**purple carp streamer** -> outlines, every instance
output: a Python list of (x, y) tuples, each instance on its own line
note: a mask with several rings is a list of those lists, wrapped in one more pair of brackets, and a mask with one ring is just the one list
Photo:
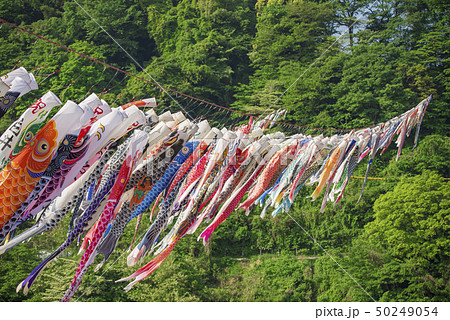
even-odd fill
[[(154, 109), (156, 102), (154, 98), (135, 101), (114, 109), (94, 94), (79, 103), (69, 101), (44, 125), (48, 112), (62, 103), (53, 93), (48, 92), (20, 116), (0, 137), (0, 242), (8, 239), (0, 248), (0, 254), (15, 247), (24, 241), (57, 225), (65, 215), (72, 211), (69, 234), (57, 250), (41, 262), (17, 288), (26, 294), (45, 267), (71, 244), (84, 238), (80, 251), (83, 255), (71, 283), (61, 301), (69, 301), (76, 293), (85, 274), (97, 255), (102, 254), (104, 259), (95, 270), (100, 269), (113, 252), (129, 221), (148, 210), (161, 199), (158, 215), (146, 232), (139, 236), (138, 243), (127, 258), (128, 265), (132, 266), (154, 251), (156, 257), (131, 275), (117, 281), (134, 280), (125, 287), (126, 291), (155, 271), (163, 262), (183, 237), (203, 228), (198, 239), (206, 243), (214, 231), (237, 209), (244, 209), (247, 215), (258, 205), (262, 207), (261, 219), (271, 208), (273, 217), (282, 212), (288, 212), (303, 185), (315, 185), (311, 200), (321, 199), (321, 213), (330, 201), (335, 206), (341, 199), (355, 168), (366, 156), (369, 160), (360, 196), (361, 200), (376, 154), (382, 155), (396, 137), (397, 161), (405, 141), (415, 127), (414, 147), (417, 143), (421, 123), (431, 96), (420, 102), (417, 106), (386, 122), (370, 127), (328, 137), (299, 135), (286, 136), (280, 132), (264, 134), (264, 130), (273, 127), (273, 122), (286, 114), (286, 110), (281, 109), (254, 123), (253, 119), (234, 130), (211, 128), (206, 120), (199, 122), (187, 120), (182, 112), (157, 114)], [(0, 78), (0, 118), (8, 111), (19, 96), (37, 88), (34, 78), (22, 67)], [(27, 220), (36, 216), (41, 217), (34, 226), (13, 237), (11, 231), (16, 230)], [(151, 109), (145, 114), (141, 111), (142, 107)], [(160, 237), (166, 228), (165, 237)]]

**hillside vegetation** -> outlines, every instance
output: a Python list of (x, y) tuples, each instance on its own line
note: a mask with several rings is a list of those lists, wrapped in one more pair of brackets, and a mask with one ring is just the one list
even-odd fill
[[(197, 238), (202, 229), (180, 241), (174, 251), (158, 270), (126, 294), (123, 283), (114, 282), (140, 268), (126, 266), (127, 251), (135, 230), (135, 219), (126, 229), (113, 256), (99, 272), (90, 268), (73, 300), (84, 301), (372, 301), (371, 297), (378, 301), (449, 301), (450, 194), (449, 181), (450, 140), (449, 135), (450, 69), (450, 6), (441, 0), (310, 1), (304, 0), (77, 0), (145, 69), (145, 73), (73, 1), (55, 0), (1, 0), (0, 18), (95, 58), (150, 80), (149, 74), (163, 86), (249, 114), (258, 115), (283, 107), (288, 111), (283, 122), (321, 128), (360, 128), (387, 120), (413, 107), (423, 99), (433, 94), (422, 124), (418, 147), (412, 150), (413, 134), (407, 139), (399, 161), (395, 163), (395, 144), (384, 154), (375, 159), (370, 175), (386, 179), (369, 181), (361, 201), (357, 203), (363, 180), (352, 178), (341, 202), (320, 214), (320, 201), (311, 202), (312, 187), (303, 188), (289, 214), (268, 215), (261, 220), (258, 207), (248, 216), (238, 209), (215, 231), (205, 247)], [(2, 75), (18, 65), (35, 73), (40, 88), (19, 98), (15, 109), (8, 112), (0, 121), (0, 133), (41, 95), (51, 89), (64, 102), (68, 99), (79, 102), (90, 92), (107, 92), (101, 96), (113, 107), (139, 98), (154, 97), (161, 103), (159, 111), (180, 109), (173, 100), (156, 86), (112, 70), (4, 24), (0, 31), (0, 71)], [(68, 289), (80, 257), (75, 243), (44, 271), (27, 296), (14, 290), (41, 260), (65, 240), (70, 217), (66, 217), (56, 228), (33, 238), (0, 256), (0, 301), (58, 301)], [(225, 126), (248, 119), (176, 94), (171, 95), (193, 117), (214, 113), (213, 124)], [(317, 135), (324, 132), (276, 126), (270, 131), (300, 132)], [(139, 234), (150, 226), (150, 212), (145, 212)], [(355, 169), (354, 176), (364, 176), (367, 159)], [(340, 265), (363, 287), (370, 297), (342, 270)], [(33, 224), (27, 221), (18, 232)]]

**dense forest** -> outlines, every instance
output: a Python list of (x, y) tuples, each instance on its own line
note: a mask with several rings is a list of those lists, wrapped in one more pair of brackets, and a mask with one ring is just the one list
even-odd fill
[[(450, 301), (450, 190), (449, 186), (450, 136), (450, 5), (445, 0), (336, 0), (328, 1), (292, 0), (77, 0), (95, 21), (73, 1), (55, 0), (1, 0), (0, 18), (87, 55), (166, 87), (203, 100), (257, 116), (282, 108), (287, 110), (283, 122), (311, 127), (342, 129), (366, 127), (392, 118), (410, 109), (432, 93), (432, 98), (423, 121), (417, 148), (413, 149), (413, 138), (409, 136), (398, 162), (394, 145), (374, 162), (370, 176), (384, 178), (369, 181), (361, 201), (357, 202), (363, 180), (352, 179), (341, 202), (320, 214), (320, 202), (309, 199), (313, 187), (304, 187), (289, 213), (295, 220), (283, 213), (261, 219), (259, 207), (248, 216), (238, 209), (214, 232), (205, 246), (196, 240), (200, 231), (181, 240), (171, 255), (156, 272), (126, 293), (123, 284), (113, 282), (137, 270), (126, 265), (127, 250), (135, 232), (135, 219), (126, 229), (113, 256), (99, 272), (89, 269), (73, 301), (373, 301)], [(247, 117), (224, 110), (113, 70), (3, 23), (0, 30), (0, 74), (22, 66), (35, 75), (39, 88), (19, 98), (15, 109), (8, 112), (0, 121), (0, 133), (40, 96), (51, 89), (64, 102), (68, 99), (79, 102), (91, 92), (99, 93), (113, 107), (135, 99), (156, 97), (159, 111), (182, 109), (195, 118), (202, 114), (213, 114), (213, 125), (224, 126), (249, 121)], [(0, 301), (58, 301), (67, 289), (80, 258), (77, 245), (73, 244), (53, 263), (47, 267), (28, 294), (16, 293), (16, 288), (41, 260), (64, 241), (70, 219), (69, 214), (58, 226), (0, 255)], [(318, 135), (329, 131), (277, 125), (269, 130)], [(364, 176), (367, 158), (355, 169), (354, 176)], [(152, 223), (147, 211), (142, 218), (141, 233)], [(363, 287), (365, 292), (342, 270), (344, 269)], [(112, 40), (95, 22), (99, 23), (117, 42)], [(18, 232), (33, 225), (29, 220)]]

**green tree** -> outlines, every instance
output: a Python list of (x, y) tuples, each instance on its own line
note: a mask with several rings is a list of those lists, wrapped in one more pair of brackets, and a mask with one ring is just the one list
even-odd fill
[(352, 48), (354, 44), (355, 29), (357, 29), (361, 19), (364, 15), (364, 11), (368, 8), (368, 2), (365, 0), (336, 0), (332, 2), (334, 4), (337, 16), (337, 25), (344, 27), (348, 30), (349, 44), (350, 48)]
[[(374, 206), (374, 221), (367, 224), (364, 233), (356, 240), (346, 256), (331, 252), (335, 258), (375, 300), (386, 301), (445, 301), (449, 299), (450, 293), (448, 280), (449, 274), (448, 236), (450, 212), (450, 194), (448, 184), (437, 174), (430, 171), (426, 171), (419, 176), (403, 179), (393, 190), (379, 197)], [(343, 275), (343, 271), (338, 268), (331, 259), (323, 258), (316, 269), (319, 290), (318, 301), (334, 301), (347, 300), (358, 301), (370, 299), (351, 278)]]
[(163, 83), (180, 91), (205, 99), (214, 101), (220, 104), (230, 104), (233, 100), (233, 86), (247, 78), (249, 71), (249, 61), (247, 56), (255, 22), (254, 13), (252, 6), (253, 1), (236, 2), (232, 1), (195, 1), (187, 0), (173, 3), (172, 1), (161, 1), (148, 7), (149, 33), (155, 40), (157, 44), (159, 56), (154, 58), (146, 70), (156, 79)]
[[(64, 3), (64, 11), (62, 19), (65, 27), (64, 41), (68, 42), (76, 40), (84, 40), (93, 43), (96, 47), (100, 47), (107, 57), (109, 62), (118, 64), (123, 67), (134, 63), (129, 57), (118, 45), (122, 46), (129, 54), (141, 64), (149, 60), (153, 53), (154, 48), (154, 44), (146, 31), (147, 19), (144, 5), (148, 1), (143, 1), (141, 6), (140, 1), (129, 0), (111, 1), (107, 2), (94, 0), (95, 1), (79, 1), (80, 5), (92, 16), (92, 20), (76, 3), (69, 1)], [(95, 22), (96, 20), (115, 40), (114, 42)]]
[(320, 54), (330, 43), (330, 37), (334, 29), (329, 25), (333, 15), (330, 4), (324, 3), (318, 3), (310, 1), (270, 1), (266, 4), (259, 3), (258, 18), (255, 37), (252, 44), (252, 50), (249, 54), (251, 60), (251, 64), (255, 70), (248, 83), (244, 83), (237, 89), (235, 107), (254, 113), (261, 113), (269, 107), (277, 109), (282, 103), (274, 104), (279, 96)]

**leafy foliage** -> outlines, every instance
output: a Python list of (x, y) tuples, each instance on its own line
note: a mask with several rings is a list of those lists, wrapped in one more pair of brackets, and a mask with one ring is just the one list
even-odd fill
[(374, 299), (382, 301), (446, 301), (449, 297), (448, 277), (449, 273), (448, 260), (448, 220), (450, 215), (448, 182), (444, 182), (440, 176), (430, 171), (425, 172), (413, 178), (402, 179), (393, 190), (378, 198), (374, 205), (374, 220), (364, 227), (364, 233), (355, 240), (347, 256), (337, 255), (338, 260), (345, 270), (356, 278), (356, 283), (348, 277), (343, 277), (342, 272), (331, 259), (325, 258), (319, 260), (317, 281), (320, 285), (318, 301), (349, 300), (353, 301), (368, 300), (359, 284), (372, 295)]
[[(448, 261), (449, 189), (443, 178), (449, 178), (450, 141), (448, 137), (450, 90), (449, 84), (450, 10), (442, 1), (430, 0), (399, 1), (389, 0), (361, 1), (263, 0), (227, 1), (209, 0), (160, 0), (78, 1), (86, 10), (146, 71), (141, 70), (109, 36), (72, 1), (2, 0), (0, 4), (0, 17), (73, 49), (167, 87), (244, 112), (261, 116), (281, 107), (287, 109), (286, 122), (325, 128), (351, 128), (368, 126), (391, 118), (410, 108), (429, 95), (433, 97), (425, 115), (417, 148), (412, 149), (413, 132), (407, 140), (398, 162), (394, 161), (396, 152), (392, 146), (383, 156), (377, 156), (370, 173), (386, 180), (370, 180), (359, 203), (362, 179), (352, 178), (341, 201), (337, 206), (329, 205), (323, 214), (319, 213), (321, 198), (312, 203), (308, 197), (314, 187), (303, 187), (288, 215), (259, 217), (262, 208), (255, 208), (249, 216), (237, 210), (214, 232), (206, 246), (195, 240), (202, 229), (180, 241), (174, 251), (158, 270), (126, 294), (122, 284), (113, 282), (137, 270), (126, 266), (126, 252), (134, 235), (135, 221), (126, 228), (116, 251), (100, 271), (88, 270), (74, 300), (83, 301), (371, 301), (371, 297), (383, 301), (448, 301), (450, 297)], [(69, 99), (79, 102), (92, 91), (114, 106), (155, 95), (163, 108), (179, 109), (178, 103), (194, 117), (218, 113), (211, 119), (214, 125), (234, 124), (246, 118), (199, 104), (186, 97), (172, 92), (175, 103), (155, 85), (124, 75), (4, 24), (0, 30), (0, 70), (2, 74), (21, 66), (34, 73), (40, 87), (17, 100), (16, 106), (0, 120), (0, 131), (4, 130), (30, 105), (48, 90), (54, 91), (64, 103)], [(57, 228), (20, 245), (0, 256), (0, 301), (59, 301), (69, 284), (79, 261), (78, 249), (74, 243), (54, 262), (47, 267), (27, 296), (14, 292), (17, 286), (41, 260), (63, 242), (67, 234), (68, 215)], [(354, 171), (354, 177), (365, 175), (366, 159)], [(147, 213), (142, 220), (141, 233), (151, 224)], [(288, 130), (278, 126), (271, 130)], [(103, 259), (97, 256), (94, 265)], [(29, 221), (19, 232), (30, 226)]]

